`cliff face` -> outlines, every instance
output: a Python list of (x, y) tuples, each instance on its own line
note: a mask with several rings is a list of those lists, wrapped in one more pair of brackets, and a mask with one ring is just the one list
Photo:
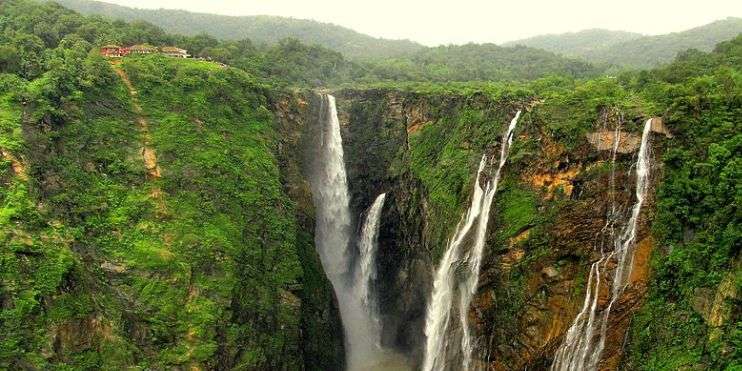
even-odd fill
[[(480, 347), (479, 363), (493, 369), (546, 368), (583, 302), (589, 265), (600, 258), (600, 245), (610, 250), (611, 242), (600, 237), (607, 223), (608, 210), (615, 205), (625, 220), (632, 204), (635, 179), (632, 167), (638, 147), (628, 142), (640, 132), (643, 117), (629, 111), (624, 118), (607, 108), (592, 118), (592, 131), (611, 130), (620, 123), (622, 135), (630, 139), (617, 155), (614, 174), (610, 151), (590, 143), (591, 131), (560, 142), (549, 130), (549, 120), (556, 118), (562, 107), (527, 96), (504, 96), (496, 99), (482, 95), (430, 94), (368, 89), (335, 91), (343, 135), (353, 214), (358, 216), (367, 209), (379, 193), (388, 192), (379, 239), (379, 275), (374, 289), (379, 295), (384, 328), (384, 342), (419, 361), (423, 354), (425, 310), (432, 286), (432, 274), (447, 239), (467, 205), (476, 163), (483, 152), (496, 154), (500, 133), (517, 109), (524, 109), (501, 189), (496, 198), (479, 286), (470, 314)], [(609, 321), (607, 343), (601, 368), (614, 370), (621, 359), (622, 342), (632, 314), (641, 304), (648, 278), (648, 263), (653, 244), (649, 232), (654, 204), (651, 196), (640, 217), (639, 239), (629, 287), (616, 304)], [(599, 302), (600, 309), (608, 305), (608, 288), (603, 286)], [(661, 175), (661, 166), (654, 167), (653, 185)], [(655, 135), (656, 153), (660, 153), (661, 136)]]
[[(291, 172), (297, 141), (280, 142), (265, 92), (241, 72), (206, 63), (155, 58), (147, 60), (127, 60), (116, 75), (106, 61), (95, 67), (103, 80), (75, 94), (77, 99), (54, 111), (43, 96), (27, 102), (7, 92), (0, 93), (0, 114), (3, 154), (0, 160), (0, 242), (0, 296), (1, 322), (0, 369), (43, 369), (65, 367), (76, 369), (303, 369), (326, 370), (343, 369), (342, 332), (332, 293), (314, 249), (312, 205), (299, 172)], [(56, 89), (46, 79), (35, 87), (44, 92)]]
[[(308, 178), (319, 128), (319, 101), (315, 92), (270, 92), (237, 70), (194, 62), (154, 58), (126, 60), (119, 71), (131, 79), (129, 87), (106, 64), (96, 67), (103, 79), (53, 111), (53, 98), (32, 95), (54, 89), (46, 79), (29, 88), (30, 102), (5, 90), (0, 95), (0, 129), (3, 136), (0, 164), (0, 240), (8, 247), (0, 252), (1, 368), (41, 369), (61, 366), (117, 369), (130, 367), (212, 369), (343, 369), (343, 333), (333, 292), (320, 264), (313, 240), (315, 218)], [(359, 219), (379, 193), (387, 192), (379, 236), (378, 276), (372, 288), (379, 298), (384, 344), (419, 362), (423, 355), (425, 310), (432, 286), (432, 274), (455, 227), (468, 204), (476, 167), (483, 153), (498, 156), (501, 132), (517, 110), (523, 110), (493, 209), (477, 292), (468, 315), (478, 343), (476, 363), (490, 369), (547, 369), (584, 300), (590, 266), (611, 243), (607, 226), (623, 227), (634, 199), (636, 153), (643, 121), (657, 108), (626, 97), (616, 83), (607, 79), (567, 91), (562, 86), (504, 87), (471, 91), (336, 90), (353, 216)], [(740, 151), (733, 121), (739, 100), (715, 95), (673, 104), (674, 112), (652, 122), (652, 173), (649, 196), (642, 209), (629, 283), (609, 316), (601, 370), (724, 366), (734, 356), (733, 329), (739, 319), (739, 290), (733, 279), (740, 269), (735, 224), (716, 226), (734, 214), (735, 151)], [(597, 303), (600, 312), (609, 304), (608, 287), (602, 284)], [(617, 132), (620, 136), (615, 162), (610, 151)], [(619, 212), (615, 221), (607, 217), (613, 207)], [(721, 145), (708, 139), (725, 138)]]

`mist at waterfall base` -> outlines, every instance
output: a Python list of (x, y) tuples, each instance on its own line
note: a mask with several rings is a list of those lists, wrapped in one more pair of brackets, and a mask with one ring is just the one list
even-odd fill
[(348, 371), (406, 369), (406, 359), (392, 351), (382, 348), (380, 344), (380, 326), (370, 285), (375, 275), (375, 259), (379, 222), (386, 194), (379, 195), (367, 213), (360, 237), (355, 237), (349, 202), (349, 195), (340, 128), (334, 96), (323, 94), (319, 123), (322, 127), (318, 142), (319, 148), (310, 180), (313, 200), (316, 210), (315, 242), (324, 269), (336, 295), (344, 330), (346, 354), (346, 364)]
[[(601, 258), (592, 264), (589, 274), (586, 294), (582, 308), (568, 330), (564, 340), (555, 354), (551, 369), (555, 371), (586, 370), (597, 370), (605, 344), (608, 319), (613, 306), (626, 288), (633, 264), (633, 256), (638, 230), (638, 219), (648, 191), (651, 164), (650, 160), (649, 141), (652, 119), (645, 121), (636, 167), (635, 201), (628, 220), (619, 234), (614, 233), (614, 223), (616, 222), (617, 212), (614, 201), (604, 230), (608, 235), (612, 248), (609, 253), (601, 247)], [(608, 275), (608, 280), (603, 281), (609, 285), (611, 295), (610, 302), (601, 315), (598, 315), (598, 300), (601, 284), (601, 272)], [(614, 165), (619, 140), (620, 130), (616, 128), (612, 153), (612, 160)], [(609, 262), (615, 262), (615, 269), (606, 273)], [(613, 191), (614, 176), (612, 172), (611, 181), (611, 191)]]
[[(470, 332), (468, 321), (468, 312), (478, 284), (479, 273), (485, 245), (491, 207), (497, 190), (502, 170), (506, 162), (514, 133), (513, 133), (522, 111), (518, 111), (510, 123), (502, 137), (499, 163), (493, 177), (484, 180), (483, 175), (488, 163), (486, 154), (481, 157), (475, 182), (470, 206), (457, 226), (434, 275), (433, 292), (427, 309), (425, 328), (426, 342), (424, 359), (422, 369), (426, 371), (433, 370), (468, 370), (472, 368), (472, 358), (476, 345)], [(451, 328), (452, 317), (458, 311), (458, 328)], [(468, 242), (470, 247), (465, 251)]]

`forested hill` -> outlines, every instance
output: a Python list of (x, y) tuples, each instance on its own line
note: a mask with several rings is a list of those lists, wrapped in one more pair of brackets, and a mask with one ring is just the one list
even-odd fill
[(589, 29), (576, 32), (540, 35), (503, 44), (505, 46), (511, 46), (522, 45), (546, 50), (566, 56), (579, 57), (586, 57), (594, 53), (596, 49), (604, 48), (643, 37), (643, 34), (621, 31), (617, 31), (602, 29)]
[[(81, 16), (50, 1), (45, 8), (30, 5), (28, 12), (36, 14), (42, 24), (49, 25), (70, 22), (62, 18), (70, 18), (90, 29), (83, 33), (86, 40), (96, 46), (112, 43), (128, 45), (147, 42), (156, 46), (176, 45), (186, 49), (194, 56), (208, 58), (242, 69), (261, 79), (295, 85), (335, 85), (345, 83), (365, 83), (383, 81), (412, 81), (423, 82), (529, 80), (551, 75), (563, 75), (580, 78), (598, 75), (600, 71), (586, 62), (563, 57), (547, 51), (525, 47), (502, 47), (492, 44), (450, 46), (409, 50), (405, 56), (389, 57), (388, 49), (375, 49), (371, 46), (364, 47), (368, 53), (386, 57), (373, 60), (358, 60), (350, 58), (336, 49), (296, 38), (281, 39), (274, 43), (263, 43), (251, 38), (235, 40), (217, 38), (203, 33), (192, 36), (165, 32), (161, 27), (174, 20), (167, 17), (157, 17), (151, 22), (140, 20), (132, 21), (130, 25), (121, 20), (111, 21), (108, 17), (92, 16), (83, 21)], [(0, 54), (0, 64), (6, 59), (11, 65), (16, 51), (21, 47), (21, 39), (9, 42), (7, 54)], [(60, 30), (50, 26), (38, 26), (44, 37), (54, 41), (60, 38)], [(107, 9), (108, 4), (70, 0), (61, 0), (66, 5), (102, 4)], [(110, 9), (137, 12), (133, 9), (111, 6)], [(102, 32), (102, 29), (115, 27), (116, 32)], [(325, 37), (333, 37), (334, 32), (325, 32)], [(15, 3), (31, 4), (31, 2), (10, 2)], [(180, 12), (185, 15), (192, 13)]]
[(426, 81), (442, 82), (447, 81), (530, 80), (549, 75), (566, 75), (576, 77), (588, 77), (598, 75), (601, 71), (588, 63), (577, 59), (559, 56), (549, 51), (524, 46), (504, 47), (493, 44), (467, 44), (465, 45), (450, 45), (424, 49), (408, 57), (378, 61), (369, 67), (379, 75), (397, 80)]
[(205, 33), (222, 40), (238, 40), (247, 38), (259, 43), (276, 43), (285, 38), (294, 38), (308, 44), (316, 44), (340, 52), (350, 58), (363, 58), (372, 57), (383, 58), (396, 57), (409, 54), (424, 48), (421, 44), (406, 40), (394, 40), (375, 38), (337, 25), (309, 20), (272, 16), (242, 16), (238, 17), (188, 12), (180, 10), (163, 9), (151, 10), (130, 8), (102, 2), (82, 0), (55, 0), (66, 7), (84, 14), (94, 14), (127, 21), (142, 20), (158, 25), (168, 32), (186, 35), (194, 35)]
[(587, 30), (582, 32), (540, 36), (511, 42), (505, 45), (523, 45), (543, 49), (567, 56), (580, 57), (592, 63), (601, 64), (614, 64), (620, 66), (639, 68), (648, 68), (671, 62), (678, 53), (692, 48), (702, 51), (710, 51), (720, 42), (731, 39), (742, 32), (742, 18), (735, 18), (731, 17), (702, 26), (680, 32), (654, 36), (646, 36), (618, 31), (598, 30)]

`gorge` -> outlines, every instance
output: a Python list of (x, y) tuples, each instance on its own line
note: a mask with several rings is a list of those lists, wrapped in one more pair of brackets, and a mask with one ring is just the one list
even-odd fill
[[(0, 370), (131, 370), (734, 370), (740, 366), (740, 168), (742, 108), (742, 36), (721, 43), (711, 52), (687, 51), (669, 65), (647, 70), (591, 75), (584, 65), (547, 52), (515, 47), (441, 47), (415, 57), (431, 62), (423, 72), (404, 62), (345, 61), (341, 55), (291, 40), (272, 46), (168, 34), (152, 25), (85, 17), (53, 4), (10, 0), (0, 3)], [(184, 45), (204, 58), (168, 58), (163, 55), (100, 56), (99, 47), (106, 43)], [(481, 60), (484, 48), (499, 56), (469, 69), (451, 61), (466, 49), (468, 61)], [(420, 81), (395, 74), (399, 64)]]
[[(435, 96), (380, 90), (342, 90), (336, 92), (338, 122), (345, 154), (351, 215), (378, 216), (377, 276), (367, 286), (355, 284), (362, 299), (370, 289), (369, 302), (378, 304), (378, 317), (371, 321), (380, 324), (380, 347), (398, 356), (406, 367), (429, 369), (480, 369), (487, 365), (533, 365), (546, 362), (562, 331), (569, 340), (571, 316), (583, 317), (569, 291), (555, 291), (542, 298), (527, 299), (545, 309), (523, 314), (542, 316), (535, 335), (521, 334), (522, 342), (544, 349), (524, 360), (521, 351), (504, 348), (493, 351), (492, 340), (480, 332), (493, 322), (487, 302), (493, 300), (493, 279), (502, 273), (509, 274), (525, 259), (523, 248), (549, 235), (560, 236), (561, 249), (585, 252), (585, 259), (593, 259), (586, 243), (601, 230), (626, 225), (625, 232), (615, 234), (620, 243), (606, 245), (604, 254), (621, 254), (646, 233), (647, 222), (639, 218), (645, 192), (651, 192), (646, 171), (650, 155), (648, 137), (651, 131), (669, 135), (663, 123), (657, 118), (627, 124), (610, 110), (601, 114), (608, 146), (587, 144), (584, 160), (570, 166), (581, 170), (576, 174), (554, 160), (565, 154), (549, 143), (539, 152), (524, 156), (520, 141), (535, 143), (545, 139), (534, 125), (535, 115), (550, 104), (529, 98), (497, 102), (481, 98), (448, 97), (448, 111), (440, 111), (428, 101)], [(460, 193), (470, 206), (456, 227), (451, 222), (434, 225), (425, 217), (441, 212), (430, 200), (420, 200), (421, 180), (434, 186), (440, 177), (427, 178), (414, 167), (416, 159), (431, 161), (427, 153), (416, 153), (416, 146), (431, 142), (442, 149), (479, 131), (485, 154), (479, 159), (473, 180), (461, 170), (460, 189), (472, 187), (473, 191)], [(588, 291), (596, 285), (592, 277), (607, 257), (585, 262), (591, 268), (582, 274), (579, 263), (569, 258), (556, 265), (561, 253), (535, 249), (540, 258), (523, 265), (524, 273), (544, 283), (551, 281), (555, 287), (578, 284), (575, 278), (585, 273)], [(283, 124), (300, 128), (329, 122), (318, 107), (325, 98), (307, 93), (280, 101), (278, 115)], [(523, 204), (538, 203), (547, 207), (572, 207), (584, 221), (591, 219), (578, 234), (561, 223), (574, 223), (574, 216), (556, 217), (547, 231), (538, 226), (544, 222), (534, 209), (524, 216), (507, 216), (513, 208), (521, 208)], [(638, 270), (645, 274), (648, 243), (645, 238), (636, 262), (630, 249), (623, 257), (625, 283), (632, 293), (647, 283), (636, 277)], [(367, 257), (368, 218), (360, 229), (356, 259), (355, 281), (360, 283)], [(629, 180), (635, 152), (641, 156), (638, 187), (611, 185)], [(633, 189), (641, 197), (631, 210), (631, 220), (623, 223), (613, 220), (626, 209)], [(488, 240), (502, 241), (505, 248), (490, 256), (483, 252)], [(411, 246), (444, 247), (438, 265), (426, 250)], [(505, 183), (503, 208), (493, 206), (501, 177)], [(493, 160), (487, 138), (500, 138), (498, 161)], [(594, 361), (610, 362), (620, 354), (613, 344), (606, 347), (608, 355)], [(432, 141), (429, 136), (437, 127), (455, 136)], [(622, 311), (637, 310), (625, 307), (632, 298), (618, 294), (613, 305), (623, 305)], [(516, 152), (512, 171), (501, 174), (510, 152)], [(548, 176), (561, 187), (562, 196), (541, 179)], [(623, 336), (625, 329), (605, 330), (605, 336)], [(504, 131), (496, 130), (496, 122), (510, 121)], [(534, 185), (542, 186), (539, 194), (524, 192)], [(626, 131), (627, 127), (641, 128), (641, 135)], [(385, 207), (380, 207), (377, 194), (384, 194)], [(456, 115), (458, 123), (446, 120), (448, 115)], [(309, 153), (308, 158), (320, 158), (325, 165), (331, 162)], [(448, 220), (455, 218), (456, 209), (450, 209)], [(471, 155), (474, 150), (452, 147)], [(317, 123), (312, 125), (314, 112), (319, 112)], [(591, 306), (598, 298), (588, 293)], [(555, 309), (573, 302), (560, 313)], [(417, 174), (423, 175), (416, 181), (409, 178)], [(305, 140), (317, 136), (309, 131)], [(470, 134), (456, 137), (459, 130)], [(577, 184), (579, 190), (564, 185)], [(524, 128), (517, 131), (519, 120)], [(479, 263), (483, 270), (476, 274)]]

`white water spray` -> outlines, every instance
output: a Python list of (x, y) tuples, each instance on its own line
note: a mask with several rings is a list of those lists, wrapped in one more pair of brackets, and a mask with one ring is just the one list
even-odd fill
[[(555, 355), (551, 370), (567, 371), (578, 370), (596, 370), (600, 361), (605, 342), (608, 320), (612, 307), (626, 288), (633, 264), (633, 254), (636, 243), (639, 216), (649, 187), (650, 162), (649, 141), (652, 119), (645, 121), (636, 167), (637, 174), (635, 195), (636, 199), (631, 211), (631, 215), (620, 235), (614, 237), (613, 228), (616, 211), (614, 203), (605, 230), (609, 228), (613, 246), (612, 250), (607, 256), (601, 246), (601, 259), (592, 264), (589, 276), (586, 295), (582, 309), (569, 328), (562, 344)], [(606, 268), (607, 263), (615, 259), (615, 265), (610, 282), (611, 301), (600, 317), (597, 317), (597, 304), (601, 281), (601, 267)], [(614, 164), (619, 140), (620, 129), (616, 128), (612, 156)], [(595, 341), (595, 329), (598, 325), (600, 329), (597, 345)], [(610, 186), (613, 187), (613, 173)]]
[[(499, 164), (494, 177), (486, 181), (483, 190), (482, 185), (482, 175), (487, 162), (486, 154), (482, 156), (477, 173), (470, 207), (457, 226), (453, 237), (449, 243), (434, 276), (433, 293), (427, 309), (425, 326), (426, 344), (423, 371), (442, 370), (448, 368), (468, 370), (471, 366), (474, 344), (470, 333), (467, 315), (472, 298), (476, 291), (486, 237), (490, 211), (499, 182), (502, 169), (506, 161), (513, 138), (513, 133), (521, 113), (520, 110), (511, 121), (502, 139)], [(450, 333), (449, 327), (454, 309), (458, 310), (458, 316), (461, 335), (457, 337)], [(467, 252), (463, 252), (465, 242), (472, 241), (468, 238), (474, 229), (473, 243)], [(461, 367), (449, 364), (460, 351)], [(458, 348), (454, 347), (450, 340), (460, 340)], [(454, 308), (454, 297), (458, 295), (458, 307)], [(458, 277), (463, 271), (463, 277)]]
[(335, 98), (330, 95), (322, 95), (322, 115), (320, 119), (325, 121), (321, 133), (321, 150), (317, 161), (319, 165), (316, 174), (311, 177), (312, 195), (316, 210), (315, 242), (321, 258), (325, 271), (336, 290), (344, 284), (342, 276), (348, 272), (350, 255), (349, 248), (351, 232), (348, 187), (343, 155), (342, 139), (335, 104)]
[(381, 213), (383, 208), (386, 194), (384, 193), (378, 196), (367, 212), (361, 232), (359, 243), (359, 253), (358, 268), (356, 273), (355, 292), (360, 299), (363, 307), (372, 324), (371, 332), (367, 336), (371, 337), (380, 348), (380, 324), (377, 311), (375, 307), (376, 304), (371, 294), (370, 288), (371, 284), (376, 277), (376, 269), (375, 269)]
[(380, 358), (377, 341), (368, 337), (377, 327), (367, 314), (361, 298), (355, 291), (354, 279), (350, 276), (351, 260), (351, 223), (347, 179), (343, 156), (342, 141), (334, 96), (323, 94), (322, 121), (321, 149), (316, 160), (317, 167), (311, 181), (313, 199), (316, 209), (315, 242), (325, 271), (335, 290), (345, 333), (346, 361), (349, 370), (366, 370)]

